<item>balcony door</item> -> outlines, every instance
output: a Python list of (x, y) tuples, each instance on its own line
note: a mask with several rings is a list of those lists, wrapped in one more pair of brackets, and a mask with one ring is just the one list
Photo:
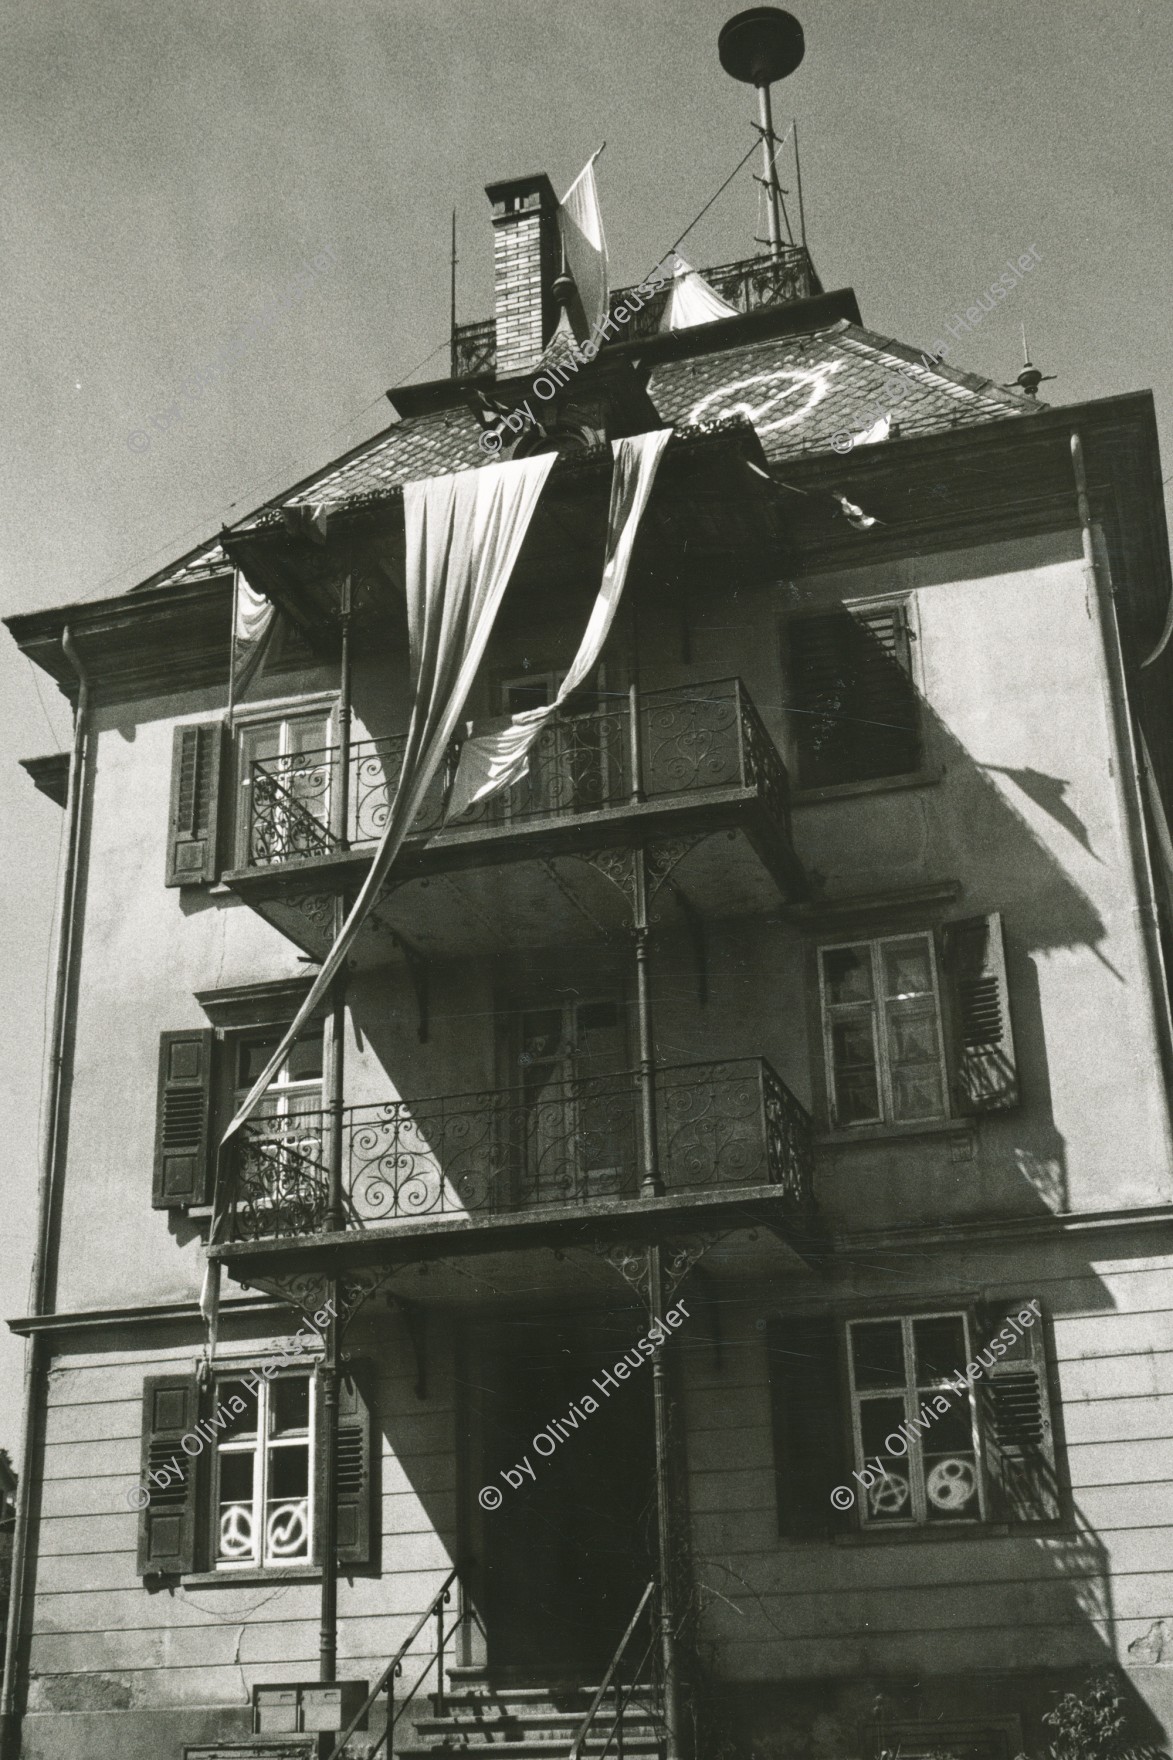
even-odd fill
[(618, 994), (576, 994), (522, 1008), (506, 1018), (504, 1037), (517, 1095), (518, 1145), (515, 1197), (521, 1207), (631, 1195), (636, 1188), (635, 1083), (630, 1073), (626, 1009)]
[(332, 792), (331, 749), (332, 715), (327, 711), (246, 722), (237, 729), (237, 767), (239, 806), (235, 840), (241, 866), (265, 865), (323, 852), (328, 846)]
[[(590, 811), (606, 804), (611, 794), (611, 774), (617, 759), (618, 720), (605, 714), (601, 669), (593, 685), (582, 687), (545, 727), (530, 755), (528, 777), (503, 797), (503, 813), (509, 817)], [(502, 682), (502, 711), (507, 717), (553, 703), (566, 673), (551, 671), (507, 679)]]

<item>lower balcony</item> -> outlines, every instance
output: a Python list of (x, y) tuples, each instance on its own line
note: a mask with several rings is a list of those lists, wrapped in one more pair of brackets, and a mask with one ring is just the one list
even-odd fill
[[(308, 1265), (372, 1263), (383, 1250), (397, 1261), (574, 1243), (599, 1234), (613, 1238), (749, 1225), (748, 1217), (786, 1235), (803, 1236), (812, 1223), (813, 1124), (805, 1109), (763, 1057), (657, 1069), (654, 1084), (659, 1193), (641, 1188), (642, 1083), (634, 1071), (555, 1084), (345, 1107), (337, 1147), (331, 1115), (320, 1112), (251, 1119), (240, 1132), (230, 1173), (227, 1238), (217, 1252), (235, 1273), (293, 1256)], [(344, 1214), (342, 1230), (329, 1231), (329, 1170), (333, 1154), (340, 1154)]]

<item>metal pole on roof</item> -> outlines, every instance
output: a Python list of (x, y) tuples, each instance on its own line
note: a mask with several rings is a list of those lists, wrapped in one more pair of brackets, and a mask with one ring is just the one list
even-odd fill
[(782, 255), (781, 195), (775, 161), (776, 143), (772, 121), (770, 85), (793, 72), (801, 62), (806, 49), (802, 26), (794, 16), (776, 7), (753, 7), (729, 19), (718, 35), (718, 55), (724, 70), (737, 80), (754, 85), (758, 91), (759, 127), (762, 138), (763, 169), (762, 182), (766, 190), (770, 255), (776, 259)]

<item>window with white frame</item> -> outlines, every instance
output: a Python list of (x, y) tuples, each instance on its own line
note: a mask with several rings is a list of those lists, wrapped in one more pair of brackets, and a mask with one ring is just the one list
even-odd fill
[(933, 1121), (947, 1116), (947, 1090), (938, 974), (932, 935), (922, 932), (822, 947), (819, 951), (820, 991), (831, 1122), (838, 1128)]
[(962, 1312), (851, 1321), (848, 1326), (853, 1439), (857, 1473), (862, 1489), (858, 1506), (866, 1528), (979, 1522), (986, 1515), (980, 1461), (979, 1417), (973, 1386), (963, 1380), (970, 1357), (969, 1323)]
[(212, 1506), (215, 1523), (212, 1548), (217, 1570), (270, 1567), (311, 1562), (313, 1541), (315, 1385), (311, 1374), (288, 1374), (269, 1380), (224, 1380), (216, 1383), (216, 1411), (209, 1423), (219, 1431), (215, 1454)]
[(330, 710), (243, 721), (237, 732), (238, 809), (235, 835), (238, 865), (260, 865), (323, 852), (328, 846), (336, 754), (331, 743), (333, 720)]

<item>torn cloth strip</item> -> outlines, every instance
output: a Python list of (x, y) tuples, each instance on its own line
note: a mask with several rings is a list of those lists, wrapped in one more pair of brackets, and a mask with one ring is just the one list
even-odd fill
[(271, 645), (276, 619), (276, 608), (268, 599), (253, 590), (241, 570), (237, 569), (234, 577), (233, 662), (233, 681), (235, 694), (239, 696), (246, 690), (264, 663)]
[(467, 739), (462, 746), (445, 818), (448, 823), (480, 802), (522, 780), (527, 773), (529, 752), (548, 721), (574, 691), (581, 687), (595, 669), (621, 599), (639, 526), (671, 428), (613, 441), (614, 462), (602, 583), (576, 656), (552, 704), (516, 714), (506, 728)]
[(593, 335), (609, 312), (608, 259), (594, 168), (595, 154), (563, 197), (558, 210), (559, 225), (567, 266), (576, 286), (586, 322), (588, 335)]
[(491, 465), (404, 485), (407, 611), (413, 704), (398, 784), (386, 826), (361, 890), (295, 1019), (225, 1132), (226, 1142), (250, 1116), (305, 1025), (327, 993), (380, 890), (423, 801), (459, 719), (544, 484), (557, 455), (551, 454)]

